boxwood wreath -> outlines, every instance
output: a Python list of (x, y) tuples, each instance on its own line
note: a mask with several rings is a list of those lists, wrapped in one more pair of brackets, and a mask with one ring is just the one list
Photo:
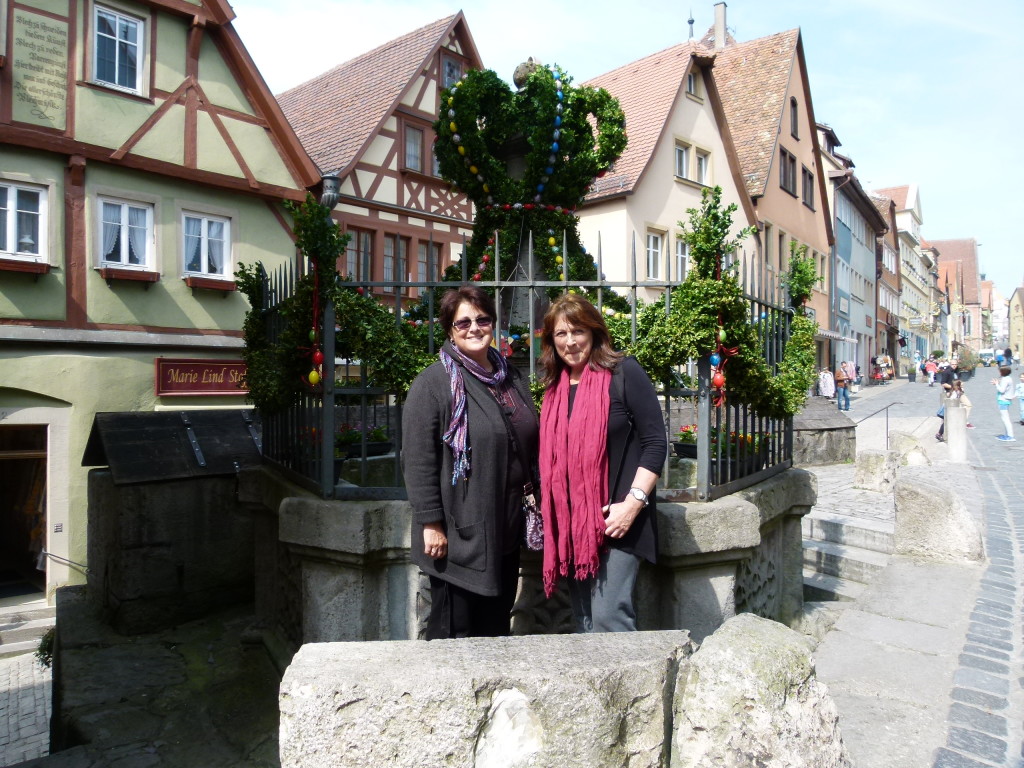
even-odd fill
[[(245, 346), (241, 355), (246, 364), (245, 383), (249, 391), (248, 399), (263, 413), (279, 412), (296, 403), (301, 392), (319, 392), (325, 371), (322, 347), (324, 302), (333, 302), (336, 311), (335, 350), (337, 357), (361, 360), (367, 367), (372, 384), (403, 395), (417, 374), (434, 359), (426, 353), (425, 329), (415, 324), (397, 324), (393, 313), (380, 302), (337, 274), (336, 264), (348, 240), (330, 216), (330, 210), (308, 195), (301, 205), (286, 200), (285, 207), (293, 217), (296, 247), (308, 260), (309, 270), (296, 281), (292, 295), (281, 302), (278, 308), (285, 325), (274, 343), (265, 334), (264, 287), (261, 264), (241, 265), (235, 273), (238, 287), (251, 304), (243, 325)], [(333, 362), (326, 370), (326, 375), (333, 375)]]
[(693, 265), (684, 282), (671, 292), (670, 310), (666, 316), (663, 300), (644, 306), (638, 314), (636, 343), (627, 346), (629, 319), (609, 318), (609, 324), (617, 343), (628, 348), (654, 380), (670, 385), (674, 367), (707, 355), (715, 369), (711, 387), (716, 404), (723, 404), (726, 390), (730, 396), (748, 405), (758, 414), (778, 419), (789, 417), (801, 409), (814, 378), (814, 336), (818, 325), (805, 316), (803, 306), (816, 279), (814, 261), (799, 257), (791, 258), (787, 281), (794, 311), (783, 359), (774, 372), (764, 358), (758, 326), (751, 322), (749, 304), (745, 300), (735, 269), (722, 267), (725, 259), (753, 229), (742, 230), (735, 239), (728, 239), (736, 206), (721, 207), (721, 188), (704, 189), (700, 209), (688, 209), (689, 223), (679, 222), (684, 231), (680, 236), (689, 246)]
[[(441, 175), (455, 191), (465, 193), (476, 205), (474, 231), (465, 256), (470, 281), (495, 281), (495, 248), (499, 248), (503, 280), (513, 279), (521, 248), (532, 231), (535, 263), (539, 279), (576, 281), (597, 280), (597, 265), (580, 243), (575, 212), (595, 177), (604, 175), (626, 147), (625, 117), (617, 101), (604, 89), (571, 86), (572, 78), (556, 65), (549, 68), (534, 64), (517, 73), (518, 92), (514, 92), (492, 70), (473, 70), (442, 94), (439, 119), (434, 125), (436, 140), (434, 149)], [(506, 156), (525, 151), (523, 179), (512, 178), (506, 167)], [(462, 282), (462, 264), (455, 264), (445, 272), (444, 281)], [(608, 298), (620, 312), (629, 310), (626, 301), (609, 293)], [(555, 297), (561, 289), (551, 288), (548, 293)]]

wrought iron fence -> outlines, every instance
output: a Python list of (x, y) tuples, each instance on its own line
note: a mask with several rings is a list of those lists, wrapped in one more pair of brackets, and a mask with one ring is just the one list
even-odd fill
[[(323, 353), (326, 361), (336, 360), (333, 377), (327, 364), (319, 394), (304, 393), (291, 409), (263, 417), (264, 458), (324, 498), (405, 499), (399, 459), (402, 443), (401, 400), (395, 393), (369, 386), (368, 372), (360, 360), (335, 359), (334, 309), (328, 301), (324, 311)], [(661, 388), (670, 453), (659, 483), (658, 496), (673, 500), (710, 500), (747, 487), (792, 466), (792, 419), (779, 420), (757, 415), (744, 404), (726, 399), (724, 406), (712, 405), (712, 365), (707, 356), (686, 365), (687, 380), (696, 382), (696, 387)], [(476, 282), (481, 287), (494, 289), (498, 319), (496, 338), (506, 337), (512, 318), (529, 327), (530, 352), (525, 360), (513, 360), (532, 376), (536, 376), (535, 330), (540, 327), (548, 291), (594, 290), (600, 310), (609, 291), (625, 294), (631, 307), (631, 337), (636, 340), (639, 290), (662, 292), (680, 284), (677, 280), (638, 280), (636, 247), (628, 257), (630, 280), (605, 280), (600, 245), (595, 262), (600, 279), (588, 281), (536, 279), (531, 236), (520, 257), (516, 280)], [(728, 266), (739, 271), (750, 322), (757, 327), (762, 352), (772, 371), (781, 362), (792, 315), (783, 289), (769, 269), (754, 256), (745, 253)], [(396, 323), (402, 323), (403, 306), (409, 306), (413, 289), (428, 302), (429, 352), (434, 353), (434, 289), (451, 287), (453, 283), (434, 280), (355, 281), (351, 284), (392, 300)], [(272, 275), (264, 275), (264, 313), (268, 337), (272, 343), (284, 328), (279, 306), (294, 290), (298, 277), (294, 267), (282, 267)], [(696, 441), (692, 449), (678, 439), (679, 428), (696, 425)], [(429, 247), (427, 275), (436, 276), (435, 250)], [(466, 257), (461, 259), (463, 281), (470, 279)], [(671, 255), (665, 254), (665, 275), (672, 275)], [(497, 244), (495, 274), (503, 274)], [(341, 317), (337, 323), (359, 322), (359, 318)], [(361, 274), (371, 274), (367, 255)], [(666, 300), (666, 312), (670, 310), (671, 292)]]

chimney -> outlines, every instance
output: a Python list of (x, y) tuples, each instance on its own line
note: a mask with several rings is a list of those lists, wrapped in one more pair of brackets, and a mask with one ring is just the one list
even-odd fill
[(720, 50), (724, 48), (726, 44), (726, 4), (723, 0), (714, 5), (715, 16), (714, 19), (714, 46), (716, 50)]

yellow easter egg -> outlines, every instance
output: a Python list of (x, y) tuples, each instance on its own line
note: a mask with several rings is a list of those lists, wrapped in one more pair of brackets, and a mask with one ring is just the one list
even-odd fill
[(465, 150), (464, 146), (460, 145), (457, 149), (459, 154), (464, 156), (465, 154)]
[(549, 237), (548, 242), (548, 246), (552, 246), (556, 245), (557, 241), (554, 237)]
[(311, 385), (315, 385), (319, 383), (321, 378), (319, 374), (316, 370), (313, 370), (309, 373), (308, 380)]
[(474, 175), (478, 174), (478, 170), (476, 166), (472, 165), (469, 168), (470, 173)]
[(453, 133), (457, 131), (457, 125), (453, 120), (449, 125), (450, 129)]
[(556, 256), (555, 260), (557, 265), (558, 263), (559, 265), (563, 263), (563, 259), (562, 256)]

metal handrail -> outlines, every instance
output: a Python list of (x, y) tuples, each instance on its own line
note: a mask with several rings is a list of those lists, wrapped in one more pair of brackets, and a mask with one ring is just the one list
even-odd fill
[(885, 412), (886, 426), (885, 424), (886, 446), (887, 451), (889, 447), (889, 428), (888, 409), (895, 405), (903, 405), (904, 403), (898, 401), (889, 404), (873, 412), (854, 422), (855, 426), (869, 418), (883, 411)]

